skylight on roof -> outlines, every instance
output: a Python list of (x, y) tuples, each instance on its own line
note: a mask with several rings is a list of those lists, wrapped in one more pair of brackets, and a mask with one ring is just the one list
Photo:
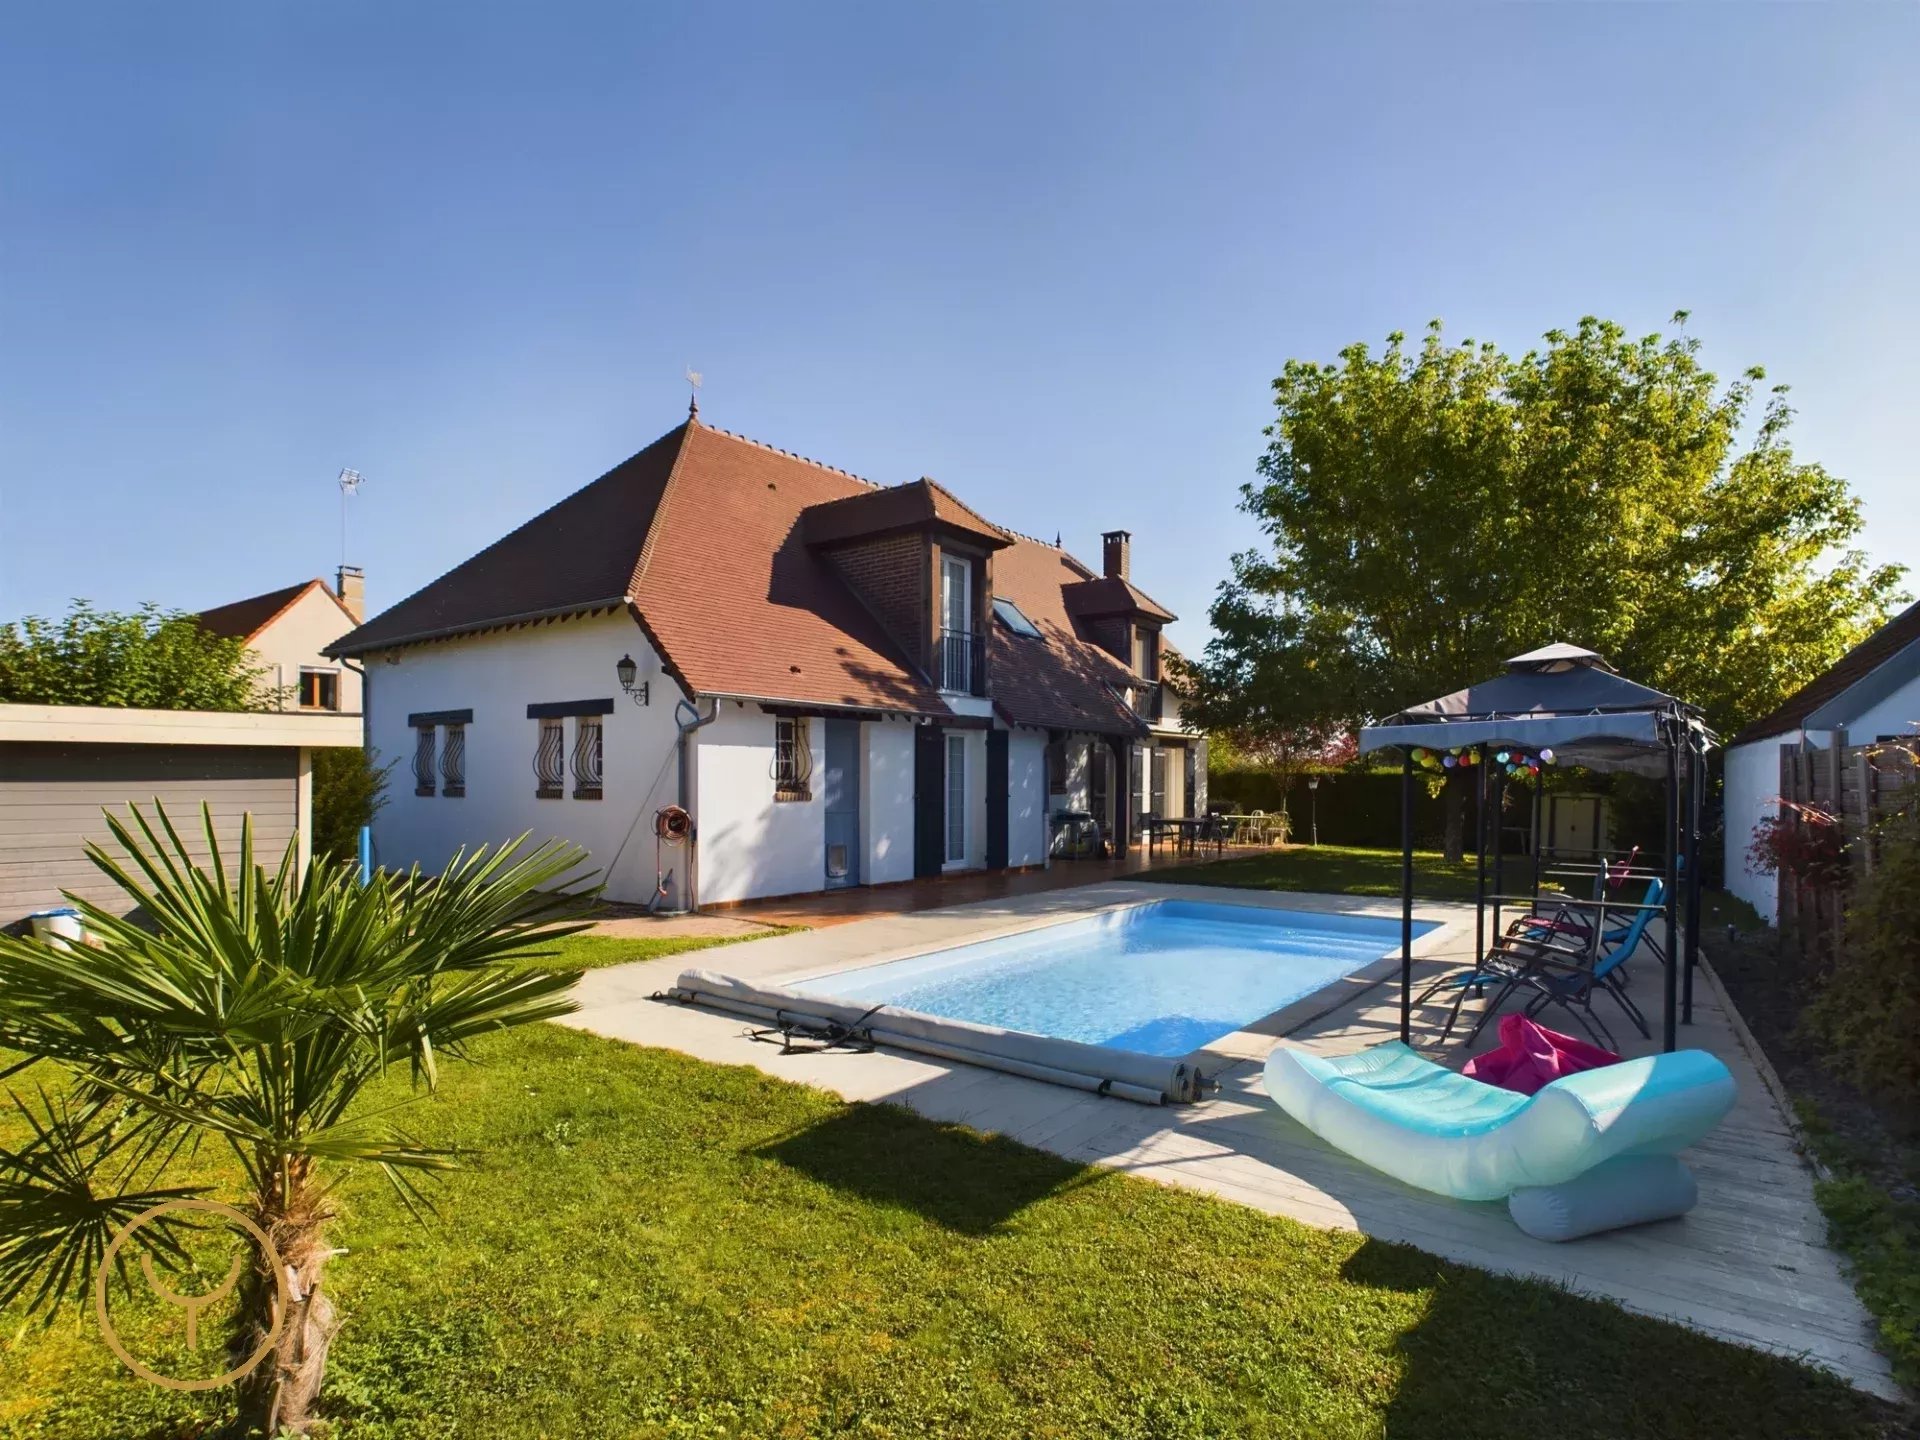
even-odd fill
[(994, 597), (993, 608), (996, 616), (1003, 625), (1016, 634), (1032, 638), (1040, 638), (1040, 632), (1014, 602), (1002, 597)]

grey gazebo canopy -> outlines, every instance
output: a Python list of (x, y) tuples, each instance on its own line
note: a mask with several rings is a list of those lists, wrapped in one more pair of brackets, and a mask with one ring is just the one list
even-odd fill
[(1704, 734), (1698, 710), (1680, 700), (1617, 674), (1598, 653), (1558, 642), (1509, 659), (1505, 673), (1407, 709), (1381, 723), (1361, 729), (1359, 744), (1361, 754), (1391, 746), (1448, 749), (1482, 745), (1512, 745), (1534, 753), (1548, 748), (1565, 760), (1599, 771), (1628, 770), (1662, 775), (1669, 732), (1676, 727)]
[[(1409, 708), (1360, 732), (1360, 754), (1397, 746), (1403, 753), (1403, 851), (1402, 1040), (1411, 1040), (1412, 781), (1415, 749), (1464, 750), (1514, 749), (1603, 772), (1626, 771), (1665, 778), (1667, 793), (1664, 896), (1667, 934), (1665, 1049), (1675, 1049), (1676, 945), (1681, 853), (1688, 893), (1686, 951), (1686, 1019), (1691, 1020), (1691, 972), (1698, 946), (1699, 820), (1704, 783), (1704, 753), (1711, 740), (1698, 710), (1684, 701), (1621, 676), (1598, 653), (1557, 642), (1509, 659), (1504, 673)], [(1682, 836), (1681, 757), (1685, 757), (1685, 830)], [(1481, 846), (1481, 910), (1485, 907), (1483, 823)], [(1479, 784), (1488, 784), (1486, 765), (1477, 766)]]

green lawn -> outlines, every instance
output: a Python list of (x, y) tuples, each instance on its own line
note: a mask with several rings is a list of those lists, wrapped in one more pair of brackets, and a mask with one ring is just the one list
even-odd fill
[[(473, 1147), (481, 1158), (437, 1187), (439, 1221), (417, 1226), (375, 1174), (356, 1174), (343, 1188), (333, 1291), (346, 1316), (328, 1386), (339, 1435), (357, 1440), (697, 1436), (1264, 1436), (1843, 1437), (1893, 1434), (1901, 1418), (1814, 1371), (1535, 1284), (1456, 1267), (1411, 1249), (1302, 1226), (881, 1107), (855, 1106), (760, 1075), (542, 1025), (481, 1044), (476, 1065), (444, 1065), (442, 1091), (409, 1118), (422, 1140)], [(78, 1309), (46, 1331), (0, 1315), (0, 1435), (48, 1440), (183, 1440), (223, 1416), (220, 1398), (158, 1390), (122, 1372)], [(397, 1075), (369, 1105), (398, 1098)]]
[[(1200, 884), (1268, 890), (1397, 897), (1401, 892), (1401, 855), (1397, 852), (1347, 847), (1294, 845), (1218, 861), (1149, 872), (1136, 877), (1148, 881)], [(1476, 885), (1475, 862), (1448, 863), (1440, 852), (1419, 851), (1415, 855), (1415, 894), (1418, 899), (1473, 900)], [(1525, 857), (1508, 857), (1507, 892), (1518, 893), (1531, 887), (1531, 872)], [(1493, 885), (1489, 860), (1489, 889)]]
[(612, 937), (586, 933), (566, 937), (553, 944), (553, 954), (525, 962), (530, 966), (561, 969), (592, 969), (617, 964), (656, 959), (675, 954), (745, 942), (784, 932), (778, 928), (757, 934), (699, 937), (658, 938), (650, 937)]

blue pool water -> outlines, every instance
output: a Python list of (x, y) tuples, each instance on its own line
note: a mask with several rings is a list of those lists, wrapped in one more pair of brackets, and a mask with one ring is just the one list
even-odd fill
[[(888, 1003), (923, 1013), (1161, 1056), (1180, 1056), (1264, 1017), (1398, 949), (1398, 919), (1164, 900), (1014, 935), (802, 981), (797, 988), (806, 993), (860, 1003)], [(1431, 922), (1415, 922), (1416, 937), (1435, 928)]]

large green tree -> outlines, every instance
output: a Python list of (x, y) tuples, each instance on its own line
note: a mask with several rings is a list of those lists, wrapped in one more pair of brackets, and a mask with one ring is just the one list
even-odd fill
[(66, 616), (57, 621), (35, 616), (0, 625), (0, 702), (221, 711), (269, 708), (278, 696), (264, 681), (266, 667), (257, 663), (242, 639), (217, 635), (203, 629), (192, 614), (146, 605), (134, 612), (102, 611), (76, 600)]
[[(1189, 715), (1205, 726), (1315, 729), (1381, 715), (1495, 672), (1506, 657), (1555, 639), (1593, 647), (1625, 673), (1698, 704), (1722, 732), (1767, 711), (1880, 623), (1900, 584), (1900, 568), (1874, 565), (1855, 547), (1862, 510), (1842, 479), (1792, 453), (1785, 386), (1761, 392), (1762, 370), (1725, 384), (1701, 366), (1697, 341), (1683, 333), (1630, 338), (1619, 325), (1589, 317), (1515, 360), (1489, 344), (1448, 344), (1437, 320), (1416, 347), (1394, 333), (1381, 354), (1354, 344), (1332, 364), (1294, 359), (1274, 383), (1276, 414), (1256, 481), (1243, 487), (1242, 508), (1258, 522), (1266, 544), (1238, 555), (1210, 613), (1216, 636), (1186, 676)], [(1458, 853), (1457, 819), (1447, 845)]]

